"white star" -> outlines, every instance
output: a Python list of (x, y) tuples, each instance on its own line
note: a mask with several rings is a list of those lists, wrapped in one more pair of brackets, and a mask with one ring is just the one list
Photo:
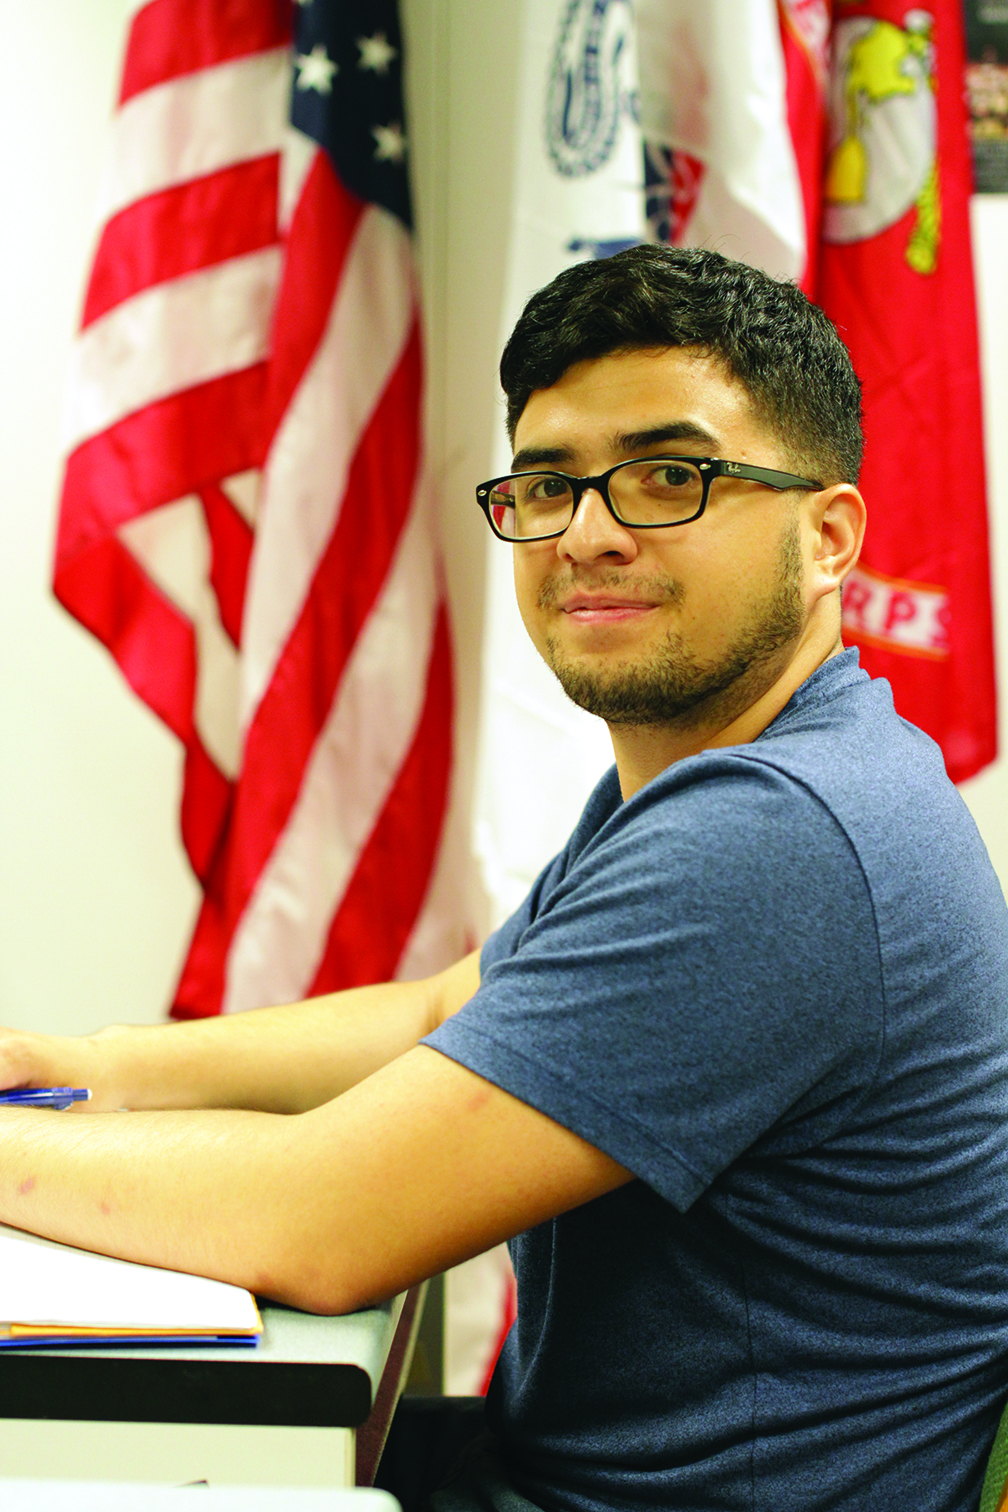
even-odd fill
[(385, 34), (380, 32), (371, 37), (360, 37), (356, 39), (360, 54), (358, 68), (362, 70), (371, 70), (379, 74), (386, 74), (390, 63), (397, 55), (397, 50), (388, 42)]
[(297, 80), (297, 89), (304, 91), (315, 89), (321, 94), (329, 94), (332, 90), (332, 78), (338, 71), (338, 65), (330, 60), (323, 44), (315, 44), (310, 55), (298, 54), (296, 61), (299, 72)]
[(399, 122), (386, 126), (378, 126), (371, 129), (376, 142), (374, 156), (377, 161), (402, 162), (406, 152), (406, 140)]

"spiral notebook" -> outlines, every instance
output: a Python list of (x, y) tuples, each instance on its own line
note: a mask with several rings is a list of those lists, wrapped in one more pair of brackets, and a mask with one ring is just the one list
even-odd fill
[(66, 1344), (157, 1343), (254, 1344), (263, 1330), (255, 1298), (247, 1290), (219, 1281), (93, 1254), (0, 1225), (0, 1348)]

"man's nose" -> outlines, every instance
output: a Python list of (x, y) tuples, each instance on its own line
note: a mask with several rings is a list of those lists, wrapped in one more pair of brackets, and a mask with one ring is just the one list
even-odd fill
[(558, 538), (557, 547), (558, 554), (572, 561), (590, 561), (602, 556), (614, 556), (628, 561), (637, 555), (637, 542), (631, 532), (614, 517), (598, 489), (590, 487), (585, 489), (564, 534)]

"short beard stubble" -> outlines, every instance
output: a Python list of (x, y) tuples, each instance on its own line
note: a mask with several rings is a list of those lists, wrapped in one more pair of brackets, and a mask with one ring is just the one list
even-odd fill
[[(550, 636), (546, 640), (546, 660), (572, 702), (611, 725), (640, 727), (675, 724), (688, 727), (716, 714), (719, 721), (729, 722), (757, 699), (775, 679), (780, 652), (798, 638), (805, 621), (799, 529), (796, 516), (782, 535), (777, 555), (777, 576), (772, 590), (751, 622), (717, 661), (704, 665), (684, 643), (682, 633), (670, 630), (663, 645), (643, 661), (623, 664), (603, 673), (565, 662), (558, 642)], [(684, 593), (680, 584), (670, 581), (663, 584), (666, 602), (680, 602)], [(557, 595), (556, 585), (546, 585), (540, 596), (540, 607), (548, 608)], [(619, 587), (615, 577), (611, 585), (599, 580), (598, 587)]]

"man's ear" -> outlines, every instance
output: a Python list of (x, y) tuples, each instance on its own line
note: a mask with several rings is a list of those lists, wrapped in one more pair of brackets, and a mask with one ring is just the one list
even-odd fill
[(848, 483), (838, 483), (810, 497), (810, 509), (814, 548), (809, 574), (808, 584), (816, 600), (838, 590), (859, 559), (866, 523), (866, 507), (858, 488)]

